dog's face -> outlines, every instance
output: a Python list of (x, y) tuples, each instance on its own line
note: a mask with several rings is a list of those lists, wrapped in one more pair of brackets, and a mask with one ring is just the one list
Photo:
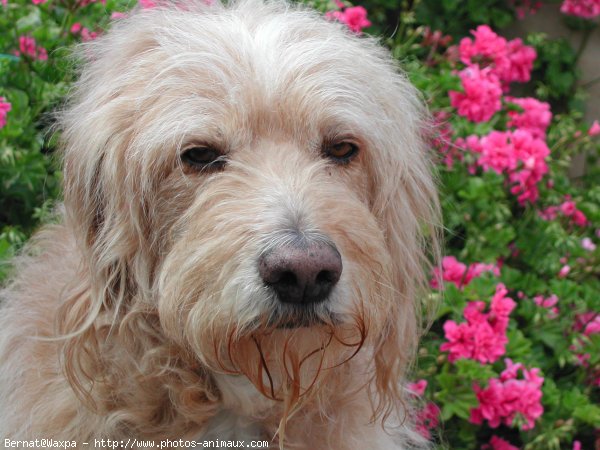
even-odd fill
[(355, 36), (309, 12), (248, 1), (230, 9), (198, 5), (142, 12), (122, 23), (86, 50), (91, 60), (84, 71), (70, 111), (65, 115), (65, 202), (71, 222), (77, 227), (105, 307), (124, 319), (130, 311), (157, 311), (162, 336), (193, 354), (209, 372), (245, 374), (267, 397), (299, 397), (328, 373), (360, 352), (366, 356), (368, 376), (382, 397), (392, 390), (415, 345), (417, 331), (416, 291), (423, 279), (425, 256), (423, 227), (436, 221), (435, 189), (419, 132), (423, 115), (416, 93), (402, 75), (397, 74), (386, 53), (372, 41)]

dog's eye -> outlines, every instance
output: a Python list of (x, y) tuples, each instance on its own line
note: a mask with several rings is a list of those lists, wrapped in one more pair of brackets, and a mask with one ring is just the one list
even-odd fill
[(347, 163), (354, 157), (358, 154), (359, 148), (355, 143), (348, 141), (342, 141), (325, 147), (324, 154), (335, 162), (338, 163)]
[(214, 148), (209, 146), (197, 146), (186, 149), (181, 156), (181, 160), (188, 165), (198, 169), (219, 169), (223, 167), (226, 161), (224, 156), (221, 152)]

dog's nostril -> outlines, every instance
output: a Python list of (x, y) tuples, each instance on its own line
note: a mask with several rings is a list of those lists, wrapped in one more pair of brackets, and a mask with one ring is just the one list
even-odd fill
[(286, 303), (305, 304), (321, 302), (326, 299), (335, 285), (339, 281), (342, 271), (342, 262), (340, 254), (335, 247), (329, 244), (302, 241), (297, 243), (283, 245), (273, 249), (259, 259), (259, 273), (265, 283), (275, 291), (280, 301)]
[(334, 282), (336, 282), (335, 278), (335, 274), (329, 271), (323, 270), (318, 273), (316, 280), (317, 284), (324, 284)]
[(296, 277), (293, 273), (289, 271), (286, 271), (282, 273), (277, 282), (278, 283), (285, 285), (295, 285), (299, 282), (298, 281)]

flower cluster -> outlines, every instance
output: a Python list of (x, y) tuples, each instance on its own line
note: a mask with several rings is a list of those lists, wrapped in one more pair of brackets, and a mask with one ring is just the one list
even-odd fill
[[(533, 428), (537, 419), (543, 414), (543, 408), (541, 404), (542, 393), (541, 388), (544, 379), (539, 374), (539, 369), (535, 368), (528, 370), (520, 363), (514, 364), (509, 358), (505, 359), (506, 369), (501, 373), (499, 378), (491, 379), (487, 388), (483, 389), (475, 384), (474, 389), (480, 405), (471, 410), (470, 421), (475, 424), (480, 424), (486, 419), (490, 427), (495, 428), (503, 423), (509, 426), (513, 425), (514, 420), (519, 417), (522, 430), (529, 430)], [(523, 378), (518, 379), (518, 371), (522, 371)]]
[(510, 0), (510, 4), (511, 3), (515, 9), (516, 16), (520, 20), (524, 19), (527, 14), (533, 15), (540, 9), (542, 5), (542, 1), (522, 0)]
[(325, 14), (327, 18), (336, 20), (347, 25), (350, 30), (358, 34), (360, 34), (364, 28), (371, 26), (371, 22), (367, 18), (367, 12), (365, 8), (361, 6), (348, 7), (340, 0), (334, 1), (340, 10), (334, 11), (330, 11)]
[(81, 23), (77, 22), (71, 26), (70, 32), (74, 35), (80, 36), (83, 42), (91, 41), (95, 39), (99, 36), (98, 32), (92, 31), (85, 27)]
[(515, 128), (527, 131), (531, 134), (533, 138), (542, 139), (546, 138), (546, 131), (551, 121), (552, 117), (549, 104), (530, 97), (520, 98), (506, 96), (505, 100), (522, 108), (522, 112), (512, 111), (508, 111), (509, 120), (507, 126), (511, 128)]
[(588, 223), (587, 217), (585, 215), (581, 210), (577, 209), (576, 203), (568, 196), (565, 196), (566, 200), (561, 204), (557, 206), (551, 206), (544, 209), (538, 213), (541, 218), (548, 221), (556, 219), (559, 213), (568, 218), (574, 224), (581, 227), (585, 227)]
[(37, 46), (37, 44), (34, 38), (29, 36), (19, 36), (19, 51), (14, 52), (18, 56), (26, 56), (32, 59), (36, 60), (47, 60), (48, 56), (45, 48), (41, 46)]
[(476, 66), (471, 66), (461, 71), (459, 75), (461, 79), (464, 92), (450, 91), (451, 106), (457, 108), (459, 115), (463, 116), (474, 122), (484, 122), (489, 120), (497, 112), (501, 109), (501, 101), (502, 91), (499, 80), (496, 74), (489, 68), (481, 70)]
[[(547, 129), (552, 119), (552, 115), (549, 104), (530, 97), (519, 98), (508, 96), (503, 98), (506, 105), (507, 131), (493, 131), (487, 135), (480, 137), (473, 135), (455, 140), (457, 147), (469, 150), (479, 157), (475, 163), (485, 171), (491, 170), (507, 176), (513, 194), (517, 196), (519, 203), (536, 202), (539, 196), (538, 184), (549, 170), (546, 161), (550, 151), (545, 141)], [(467, 67), (458, 73), (463, 87), (463, 92), (453, 91), (449, 92), (451, 106), (457, 109), (458, 114), (474, 122), (486, 122), (502, 109), (503, 93), (508, 91), (511, 82), (527, 82), (530, 78), (536, 55), (534, 48), (524, 45), (520, 38), (509, 41), (493, 32), (489, 26), (482, 25), (472, 32), (474, 38), (463, 38), (459, 46), (459, 59)]]
[(482, 450), (519, 450), (518, 448), (512, 445), (507, 441), (497, 436), (493, 436), (490, 440), (489, 444), (482, 446)]
[[(431, 439), (431, 430), (437, 428), (439, 424), (440, 409), (434, 402), (427, 402), (423, 407), (416, 412), (415, 425), (418, 432), (427, 439)], [(422, 397), (428, 384), (426, 380), (422, 379), (414, 383), (409, 384), (407, 387), (410, 393), (418, 397)]]
[(485, 171), (492, 170), (499, 174), (506, 174), (511, 185), (511, 193), (517, 195), (519, 203), (535, 202), (539, 195), (538, 184), (548, 171), (546, 160), (550, 153), (549, 149), (544, 140), (534, 137), (530, 132), (520, 129), (513, 131), (493, 131), (489, 134), (480, 138), (473, 135), (465, 139), (457, 139), (456, 144), (470, 150), (479, 156), (477, 163)]
[(478, 263), (474, 263), (468, 266), (460, 262), (453, 256), (447, 256), (442, 259), (442, 269), (434, 268), (434, 275), (430, 283), (433, 288), (440, 289), (440, 280), (453, 283), (456, 287), (460, 289), (469, 284), (474, 278), (478, 277), (485, 272), (491, 272), (497, 276), (501, 275), (499, 267), (493, 264)]
[(526, 82), (530, 80), (533, 63), (538, 55), (532, 47), (524, 45), (521, 39), (516, 39), (509, 41), (493, 32), (488, 25), (480, 25), (472, 32), (474, 39), (464, 38), (460, 41), (459, 50), (460, 60), (469, 67), (477, 66), (490, 68), (507, 90), (510, 82)]
[(579, 17), (589, 19), (595, 18), (596, 16), (600, 15), (600, 0), (564, 0), (561, 6), (560, 11), (565, 14)]
[(453, 362), (461, 358), (473, 359), (482, 363), (493, 363), (505, 354), (505, 346), (508, 341), (506, 334), (511, 311), (515, 308), (516, 304), (512, 299), (506, 296), (508, 292), (505, 286), (501, 283), (496, 286), (496, 291), (492, 298), (489, 312), (485, 313), (486, 303), (482, 301), (469, 302), (465, 308), (463, 314), (467, 322), (458, 324), (451, 320), (445, 322), (444, 326), (445, 338), (449, 341), (441, 345), (440, 350), (449, 352), (448, 361)]
[(548, 318), (557, 318), (559, 311), (556, 305), (559, 299), (555, 294), (553, 294), (546, 298), (545, 299), (542, 295), (538, 295), (533, 298), (535, 304), (539, 306), (548, 310)]
[(6, 125), (8, 112), (10, 111), (12, 107), (10, 103), (6, 101), (5, 97), (0, 97), (0, 128), (2, 128)]

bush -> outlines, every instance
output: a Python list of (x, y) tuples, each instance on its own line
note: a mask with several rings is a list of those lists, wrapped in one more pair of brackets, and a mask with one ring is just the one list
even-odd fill
[[(431, 143), (440, 154), (439, 173), (445, 227), (446, 257), (432, 278), (431, 299), (440, 305), (420, 350), (412, 391), (421, 398), (420, 429), (444, 448), (545, 449), (598, 448), (600, 365), (600, 209), (599, 123), (588, 126), (582, 122), (583, 90), (578, 86), (577, 53), (566, 41), (552, 40), (537, 32), (524, 41), (503, 39), (495, 30), (536, 7), (527, 1), (403, 1), (400, 9), (390, 0), (370, 0), (361, 6), (318, 0), (310, 3), (359, 33), (363, 29), (395, 35), (384, 40), (424, 94), (437, 125)], [(47, 220), (60, 183), (59, 167), (52, 158), (57, 139), (53, 132), (51, 111), (59, 105), (74, 76), (66, 48), (77, 41), (92, 39), (109, 25), (111, 13), (126, 11), (130, 5), (114, 0), (98, 3), (87, 0), (21, 0), (5, 3), (0, 16), (0, 180), (0, 260), (9, 258), (40, 221)], [(592, 16), (600, 14), (599, 1), (566, 0), (563, 6), (565, 13)], [(567, 174), (573, 156), (582, 153), (588, 154), (587, 174), (572, 180)], [(596, 25), (591, 18), (570, 17), (568, 22), (587, 38)], [(591, 5), (587, 13), (577, 8), (578, 2)], [(151, 0), (143, 0), (142, 7), (152, 7)]]

